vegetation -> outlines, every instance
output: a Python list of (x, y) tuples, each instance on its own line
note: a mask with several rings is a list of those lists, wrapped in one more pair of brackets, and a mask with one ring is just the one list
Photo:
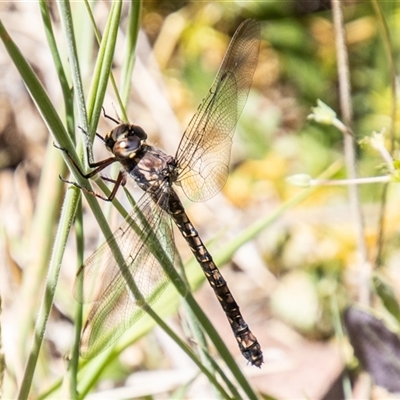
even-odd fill
[[(400, 371), (391, 358), (399, 353), (398, 259), (399, 255), (397, 83), (400, 2), (332, 2), (332, 8), (319, 9), (316, 2), (95, 2), (42, 2), (34, 3), (1, 3), (0, 14), (1, 63), (0, 174), (1, 303), (0, 392), (4, 398), (84, 398), (89, 392), (100, 391), (108, 398), (164, 397), (188, 398), (207, 380), (204, 397), (238, 398), (281, 397), (320, 397), (335, 390), (335, 380), (342, 391), (338, 398), (350, 398), (357, 379), (368, 393), (395, 392)], [(211, 83), (232, 35), (243, 18), (259, 19), (263, 38), (252, 90), (234, 136), (231, 173), (222, 194), (205, 204), (184, 201), (194, 224), (209, 241), (210, 250), (226, 278), (248, 322), (264, 349), (265, 363), (259, 372), (242, 360), (225, 318), (212, 299), (202, 272), (177, 234), (176, 241), (184, 262), (184, 275), (195, 295), (188, 292), (178, 276), (149, 312), (106, 351), (89, 360), (79, 359), (79, 339), (86, 310), (71, 295), (76, 270), (131, 210), (132, 185), (111, 206), (61, 181), (75, 166), (53, 144), (66, 149), (80, 167), (87, 165), (85, 143), (94, 140), (94, 159), (109, 157), (94, 136), (109, 131), (110, 124), (102, 115), (103, 105), (109, 114), (144, 127), (151, 141), (173, 155), (183, 131)], [(101, 179), (94, 179), (96, 192), (110, 192)], [(361, 369), (368, 371), (375, 385), (359, 379)], [(77, 174), (71, 177), (86, 189), (90, 184)], [(146, 38), (137, 34), (142, 27)]]

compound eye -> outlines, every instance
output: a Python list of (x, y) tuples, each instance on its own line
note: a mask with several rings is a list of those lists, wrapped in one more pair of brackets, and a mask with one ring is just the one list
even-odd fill
[(129, 131), (129, 125), (125, 124), (120, 124), (109, 132), (105, 137), (105, 144), (107, 148), (109, 151), (113, 152), (114, 145), (119, 141), (123, 139)]
[(136, 136), (131, 136), (118, 140), (115, 144), (113, 148), (113, 152), (116, 157), (126, 158), (130, 157), (134, 157), (138, 149), (140, 148), (141, 144), (141, 139)]
[(145, 140), (147, 139), (147, 135), (145, 131), (139, 126), (135, 125), (131, 125), (131, 130), (133, 135), (135, 135), (141, 139), (141, 140)]

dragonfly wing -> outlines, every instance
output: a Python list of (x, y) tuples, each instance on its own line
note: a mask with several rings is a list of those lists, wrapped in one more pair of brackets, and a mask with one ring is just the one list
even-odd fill
[(135, 322), (143, 315), (145, 304), (152, 304), (160, 295), (167, 285), (168, 279), (161, 265), (168, 263), (172, 266), (175, 260), (176, 251), (170, 219), (162, 209), (153, 202), (149, 195), (145, 194), (123, 224), (85, 263), (78, 274), (74, 291), (76, 300), (84, 302), (93, 302), (82, 334), (80, 351), (83, 358), (91, 358), (112, 344)]
[(250, 19), (242, 23), (234, 35), (212, 86), (188, 126), (181, 140), (176, 156), (179, 171), (177, 184), (181, 185), (187, 197), (193, 201), (203, 201), (209, 199), (221, 190), (227, 180), (232, 139), (235, 127), (245, 104), (251, 85), (254, 72), (257, 64), (260, 40), (260, 30), (258, 22)]

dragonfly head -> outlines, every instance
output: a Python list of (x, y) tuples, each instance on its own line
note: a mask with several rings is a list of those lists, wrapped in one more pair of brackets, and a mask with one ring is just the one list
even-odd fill
[(134, 158), (137, 152), (141, 147), (144, 140), (145, 142), (147, 135), (144, 130), (140, 127), (136, 125), (130, 124), (121, 124), (106, 134), (105, 139), (105, 144), (108, 150), (114, 154), (118, 158)]

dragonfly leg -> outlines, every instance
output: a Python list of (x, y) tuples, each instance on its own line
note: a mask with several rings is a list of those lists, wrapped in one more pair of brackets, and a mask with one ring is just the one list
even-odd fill
[[(114, 163), (116, 161), (113, 156), (108, 159), (97, 162), (92, 161), (92, 155), (89, 148), (88, 143), (86, 146), (86, 150), (88, 163), (90, 168), (96, 168), (97, 170), (95, 171), (98, 171), (91, 176), (93, 176), (104, 168), (110, 164), (105, 164), (104, 165), (105, 161), (112, 160), (114, 159)], [(96, 136), (100, 139), (101, 139), (104, 144), (105, 140), (103, 136), (96, 132)], [(58, 148), (66, 153), (72, 161), (74, 161), (70, 156), (66, 150), (56, 146)], [(86, 135), (88, 134), (87, 133), (81, 126), (77, 127)]]
[(81, 169), (74, 159), (69, 153), (68, 150), (54, 143), (54, 147), (55, 147), (65, 153), (67, 157), (68, 157), (75, 167), (78, 172), (83, 178), (88, 179), (94, 176), (104, 169), (108, 166), (117, 161), (115, 157), (111, 157), (96, 163), (95, 163), (89, 166), (95, 168), (95, 169), (89, 173), (85, 174)]
[[(111, 120), (112, 121), (118, 125), (122, 123), (122, 121), (118, 120), (116, 120), (116, 119), (112, 117), (107, 114), (104, 107), (102, 107), (104, 117)], [(115, 108), (114, 109), (115, 111)]]
[[(97, 133), (95, 133), (98, 138), (102, 140), (103, 144), (105, 140), (103, 136), (100, 134), (96, 132)], [(87, 131), (83, 128), (80, 126), (78, 126), (79, 129), (86, 135), (87, 135)]]
[[(114, 186), (109, 196), (103, 196), (91, 190), (85, 188), (80, 185), (76, 182), (70, 181), (60, 176), (61, 180), (66, 183), (71, 184), (90, 194), (102, 199), (106, 201), (112, 201), (120, 185), (124, 186), (126, 182), (126, 178), (123, 172), (121, 170), (116, 179), (109, 178), (104, 176), (100, 175), (101, 179), (108, 182), (114, 183)], [(97, 174), (108, 166), (117, 161), (115, 157), (111, 157), (102, 161), (95, 163), (96, 167), (94, 170), (86, 174), (82, 171), (80, 167), (69, 153), (67, 149), (61, 147), (56, 144), (53, 145), (59, 150), (63, 151), (73, 164), (78, 172), (83, 178), (87, 179), (91, 178)]]
[(114, 198), (118, 190), (121, 185), (124, 186), (126, 182), (126, 178), (123, 172), (121, 170), (118, 175), (117, 179), (107, 178), (109, 177), (100, 176), (103, 180), (114, 183), (114, 186), (109, 196), (108, 197), (104, 196), (82, 186), (76, 182), (67, 180), (61, 176), (58, 177), (64, 182), (74, 186), (87, 193), (101, 199), (105, 201), (112, 201)]

